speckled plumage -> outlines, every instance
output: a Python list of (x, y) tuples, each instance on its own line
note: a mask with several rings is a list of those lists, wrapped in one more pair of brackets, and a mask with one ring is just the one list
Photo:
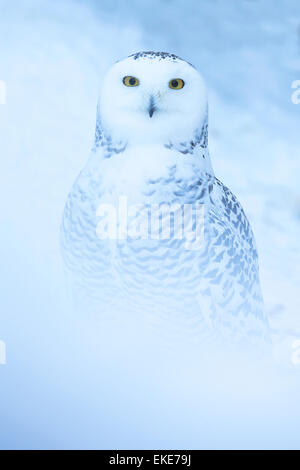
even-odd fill
[[(258, 259), (252, 230), (241, 206), (237, 199), (227, 187), (215, 177), (210, 162), (208, 146), (207, 102), (203, 103), (197, 126), (192, 123), (179, 135), (177, 131), (167, 139), (164, 134), (153, 133), (153, 142), (140, 135), (137, 143), (132, 137), (124, 138), (121, 132), (115, 134), (105, 118), (105, 107), (100, 99), (97, 115), (95, 144), (88, 162), (78, 177), (66, 202), (61, 229), (62, 251), (76, 301), (99, 312), (122, 311), (145, 316), (158, 325), (175, 325), (179, 328), (200, 333), (210, 331), (239, 341), (245, 338), (263, 338), (267, 336), (267, 320), (264, 313), (258, 273)], [(153, 204), (204, 204), (205, 211), (204, 240), (200, 250), (193, 251), (185, 249), (185, 239), (147, 240), (100, 240), (96, 233), (98, 218), (96, 214), (100, 203), (107, 202), (116, 204), (120, 195), (126, 195), (129, 202), (142, 204), (147, 207)], [(147, 52), (131, 55), (120, 67), (126, 71), (130, 69), (132, 62), (144, 62), (151, 58), (155, 63), (165, 59), (179, 68), (181, 63), (185, 64), (182, 73), (189, 74), (188, 64), (172, 54)], [(157, 129), (169, 115), (164, 114), (164, 100), (178, 99), (165, 88), (160, 92), (157, 87), (152, 89), (150, 84), (144, 93), (158, 93)], [(145, 131), (152, 132), (152, 121), (145, 121)], [(128, 135), (134, 135), (134, 129), (128, 128)], [(146, 78), (152, 71), (148, 68)]]

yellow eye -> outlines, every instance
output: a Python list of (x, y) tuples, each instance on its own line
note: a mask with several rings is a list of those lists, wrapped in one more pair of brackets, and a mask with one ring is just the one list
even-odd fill
[(185, 83), (184, 82), (182, 79), (176, 78), (169, 81), (169, 87), (172, 89), (177, 89), (175, 90), (181, 89), (183, 88)]
[(139, 85), (139, 81), (136, 77), (130, 76), (125, 76), (123, 79), (123, 83), (125, 86), (132, 87), (137, 86)]

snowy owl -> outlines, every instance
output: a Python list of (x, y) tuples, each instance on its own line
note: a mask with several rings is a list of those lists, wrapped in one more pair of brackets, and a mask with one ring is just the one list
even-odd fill
[(168, 329), (174, 326), (182, 331), (207, 332), (241, 342), (245, 338), (267, 338), (268, 324), (264, 311), (259, 279), (257, 250), (250, 225), (238, 200), (224, 184), (214, 176), (208, 149), (208, 114), (206, 89), (201, 75), (191, 64), (173, 54), (161, 52), (139, 52), (115, 63), (105, 76), (97, 110), (95, 141), (89, 160), (75, 182), (66, 202), (61, 229), (61, 240), (63, 257), (75, 301), (85, 309), (91, 308), (99, 312), (117, 312), (147, 317), (153, 323)]

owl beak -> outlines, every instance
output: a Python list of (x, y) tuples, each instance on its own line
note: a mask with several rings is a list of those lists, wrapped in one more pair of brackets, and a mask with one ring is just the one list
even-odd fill
[(153, 115), (155, 110), (156, 110), (154, 97), (151, 94), (149, 102), (148, 111), (150, 117), (151, 119)]

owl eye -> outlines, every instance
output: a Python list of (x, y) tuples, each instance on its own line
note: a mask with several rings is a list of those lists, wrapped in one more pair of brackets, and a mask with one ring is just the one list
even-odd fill
[(123, 84), (126, 86), (130, 87), (134, 87), (139, 85), (139, 81), (136, 77), (130, 76), (125, 76), (123, 79)]
[(181, 89), (183, 88), (185, 84), (183, 80), (178, 78), (177, 78), (169, 81), (169, 87), (172, 89)]

